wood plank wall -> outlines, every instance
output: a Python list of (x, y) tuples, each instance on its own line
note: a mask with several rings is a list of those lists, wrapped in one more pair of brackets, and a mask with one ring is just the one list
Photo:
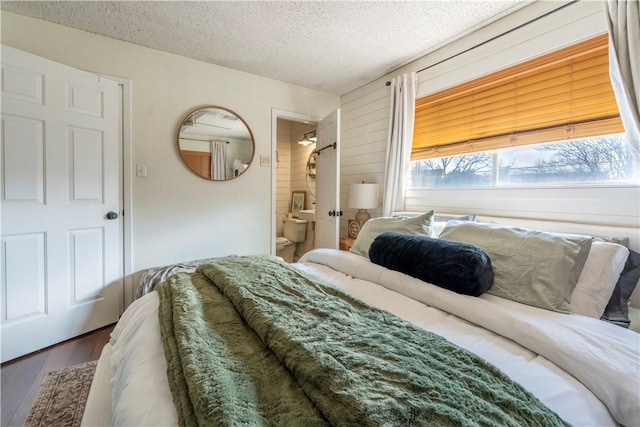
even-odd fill
[[(344, 213), (341, 219), (340, 232), (341, 237), (346, 236), (348, 219), (353, 219), (355, 214), (356, 210), (347, 208), (347, 189), (349, 183), (360, 182), (377, 182), (383, 188), (388, 132), (390, 94), (390, 88), (385, 85), (385, 80), (379, 80), (343, 96), (341, 102), (341, 173), (340, 206)], [(381, 215), (381, 208), (369, 210), (373, 218)]]

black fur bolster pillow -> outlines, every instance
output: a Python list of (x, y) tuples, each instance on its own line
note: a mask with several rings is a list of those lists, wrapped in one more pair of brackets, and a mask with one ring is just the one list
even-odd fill
[(474, 296), (478, 296), (487, 291), (493, 285), (494, 275), (489, 257), (484, 251), (474, 245), (417, 235), (411, 235), (392, 232), (386, 232), (377, 236), (369, 248), (369, 258), (374, 263), (458, 293)]

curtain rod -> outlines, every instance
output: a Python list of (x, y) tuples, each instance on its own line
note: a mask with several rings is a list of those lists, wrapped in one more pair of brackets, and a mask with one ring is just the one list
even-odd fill
[[(203, 142), (212, 142), (216, 140), (212, 139), (198, 139), (182, 137), (179, 137), (179, 139), (184, 140), (196, 141)], [(229, 144), (229, 141), (222, 141), (228, 144)]]
[[(493, 37), (455, 54), (439, 61), (433, 64), (427, 66), (417, 71), (416, 74), (426, 70), (457, 57), (502, 37), (526, 26), (548, 16), (561, 10), (571, 5), (580, 1), (581, 0), (572, 0), (572, 1), (539, 16)], [(386, 86), (390, 85), (392, 81), (387, 81)]]

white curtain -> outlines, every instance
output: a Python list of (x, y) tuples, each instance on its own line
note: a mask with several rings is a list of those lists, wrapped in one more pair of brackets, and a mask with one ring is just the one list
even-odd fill
[(416, 72), (411, 72), (391, 80), (391, 86), (389, 128), (385, 168), (384, 196), (382, 214), (384, 216), (390, 216), (392, 212), (404, 210), (404, 195), (410, 159), (415, 113), (416, 81), (417, 81)]
[(225, 141), (211, 141), (211, 174), (212, 180), (227, 180), (226, 171), (226, 153), (225, 149), (226, 143)]
[(609, 36), (609, 48), (610, 76), (628, 141), (635, 156), (640, 158), (640, 114), (639, 110), (640, 98), (640, 25), (639, 2), (635, 0), (608, 0), (604, 4), (607, 25)]

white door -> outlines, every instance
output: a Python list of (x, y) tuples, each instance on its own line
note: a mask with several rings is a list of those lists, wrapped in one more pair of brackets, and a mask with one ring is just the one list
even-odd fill
[(316, 171), (316, 211), (315, 248), (338, 248), (340, 216), (340, 110), (338, 109), (320, 121), (317, 128), (317, 136), (316, 149), (318, 153)]
[(116, 322), (121, 312), (123, 291), (122, 266), (121, 176), (120, 89), (115, 82), (2, 45), (1, 203), (1, 272), (2, 282), (0, 311), (2, 340), (1, 357), (3, 362), (109, 324)]

